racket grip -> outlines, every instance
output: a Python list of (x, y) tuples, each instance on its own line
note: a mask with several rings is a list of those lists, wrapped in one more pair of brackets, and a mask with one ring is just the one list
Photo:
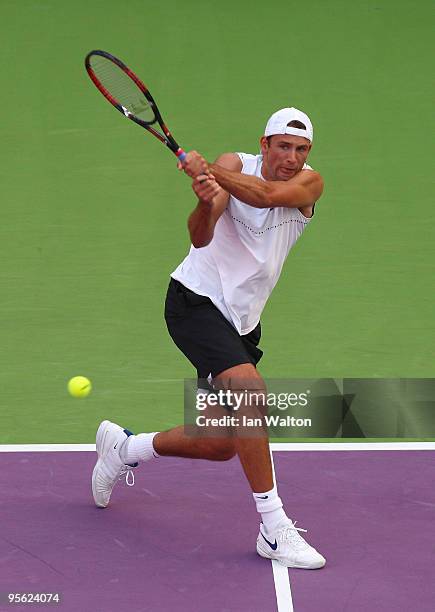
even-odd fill
[(180, 148), (176, 153), (176, 155), (180, 162), (183, 163), (185, 159), (187, 154), (186, 153), (183, 149)]

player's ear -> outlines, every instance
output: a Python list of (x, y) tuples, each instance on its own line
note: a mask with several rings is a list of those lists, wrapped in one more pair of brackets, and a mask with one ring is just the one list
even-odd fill
[(262, 136), (260, 139), (260, 143), (261, 149), (262, 154), (264, 155), (265, 151), (267, 151), (269, 147), (269, 142), (266, 136)]

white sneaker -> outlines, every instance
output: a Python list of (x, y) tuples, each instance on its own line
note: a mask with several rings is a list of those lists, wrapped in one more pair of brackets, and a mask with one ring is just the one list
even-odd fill
[(111, 494), (114, 487), (119, 478), (126, 473), (126, 483), (129, 487), (134, 485), (134, 475), (131, 470), (139, 464), (127, 465), (121, 460), (119, 451), (122, 445), (129, 436), (134, 434), (109, 421), (105, 420), (100, 425), (97, 431), (96, 440), (96, 450), (98, 455), (98, 459), (94, 468), (92, 476), (92, 491), (95, 503), (99, 507), (104, 508), (108, 506)]
[(278, 561), (283, 565), (287, 567), (306, 569), (317, 569), (323, 567), (327, 560), (321, 555), (302, 538), (298, 532), (301, 531), (307, 532), (305, 529), (297, 528), (290, 518), (282, 521), (275, 530), (270, 534), (266, 532), (263, 523), (260, 524), (260, 531), (257, 540), (257, 553), (264, 558), (274, 559)]

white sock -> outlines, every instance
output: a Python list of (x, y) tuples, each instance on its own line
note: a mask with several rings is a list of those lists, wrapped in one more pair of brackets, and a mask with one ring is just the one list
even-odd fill
[(121, 448), (120, 453), (121, 458), (127, 465), (136, 463), (140, 461), (147, 461), (153, 458), (157, 458), (160, 456), (155, 450), (153, 444), (153, 439), (158, 432), (154, 432), (152, 433), (144, 433), (129, 436)]
[(277, 488), (275, 484), (274, 488), (263, 493), (253, 493), (254, 500), (256, 504), (257, 510), (261, 515), (261, 519), (266, 530), (269, 533), (273, 532), (278, 525), (282, 520), (287, 518), (287, 516), (283, 509), (283, 504), (277, 492)]

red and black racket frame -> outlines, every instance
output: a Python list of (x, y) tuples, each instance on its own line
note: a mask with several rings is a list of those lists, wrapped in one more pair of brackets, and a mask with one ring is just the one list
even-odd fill
[[(125, 116), (149, 131), (172, 151), (182, 163), (186, 157), (186, 153), (177, 143), (164, 122), (153, 98), (144, 83), (119, 59), (107, 52), (100, 50), (93, 50), (86, 55), (85, 62), (85, 67), (91, 79), (95, 85), (110, 103)], [(97, 55), (101, 56), (111, 61), (126, 73), (134, 82), (143, 93), (150, 105), (154, 113), (154, 119), (148, 122), (137, 117), (122, 106), (110, 93), (102, 84), (94, 72), (90, 64), (91, 57)], [(155, 123), (159, 124), (164, 134), (164, 136), (152, 127)]]

